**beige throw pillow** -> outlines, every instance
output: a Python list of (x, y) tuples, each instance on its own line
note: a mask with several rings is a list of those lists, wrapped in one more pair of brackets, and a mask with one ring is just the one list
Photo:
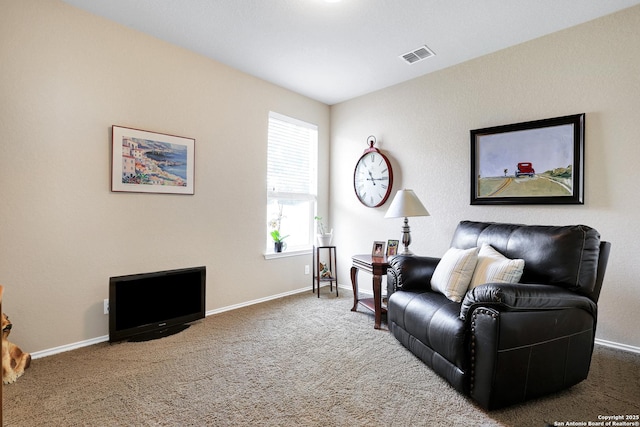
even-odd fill
[(456, 302), (460, 302), (464, 296), (469, 286), (477, 261), (479, 248), (464, 249), (449, 248), (436, 267), (431, 280), (431, 286), (432, 290), (442, 293), (449, 299)]
[(480, 249), (478, 255), (478, 259), (469, 288), (470, 290), (485, 283), (518, 283), (523, 273), (524, 265), (524, 260), (520, 259), (510, 259), (501, 254), (488, 244), (484, 243)]

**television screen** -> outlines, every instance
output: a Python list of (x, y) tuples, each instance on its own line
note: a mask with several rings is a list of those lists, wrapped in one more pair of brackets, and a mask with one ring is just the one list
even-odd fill
[(187, 327), (187, 323), (203, 318), (205, 314), (205, 295), (206, 267), (199, 267), (123, 276), (111, 277), (109, 284), (109, 338), (111, 342), (125, 339), (145, 340), (162, 337), (179, 331)]

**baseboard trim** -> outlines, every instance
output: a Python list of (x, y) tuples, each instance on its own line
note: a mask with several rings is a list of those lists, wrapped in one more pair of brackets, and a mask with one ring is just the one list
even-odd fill
[(217, 314), (233, 310), (240, 308), (249, 306), (289, 296), (309, 291), (308, 287), (300, 289), (270, 296), (241, 303), (212, 310), (206, 312), (206, 316)]
[[(102, 336), (90, 339), (31, 353), (32, 359), (37, 359), (65, 352), (108, 341), (108, 335)], [(206, 312), (205, 316), (209, 316), (273, 300), (309, 291), (308, 287), (304, 287), (299, 289), (249, 301), (212, 310)], [(603, 346), (633, 353), (640, 354), (640, 347), (610, 341), (596, 338), (595, 343)], [(351, 286), (338, 285), (341, 289), (352, 290)]]
[(107, 341), (109, 339), (108, 334), (104, 336), (98, 337), (83, 341), (78, 342), (56, 347), (49, 349), (31, 353), (32, 359), (37, 359), (61, 353), (100, 343)]
[(606, 340), (596, 338), (595, 341), (596, 344), (615, 349), (621, 350), (638, 354), (640, 354), (640, 347), (628, 345)]
[[(32, 359), (37, 359), (65, 352), (108, 341), (110, 337), (107, 335), (102, 336), (83, 341), (60, 346), (32, 353), (31, 352)], [(241, 303), (216, 309), (205, 312), (206, 317), (216, 314), (269, 301), (309, 291), (308, 287), (303, 288), (278, 294)]]

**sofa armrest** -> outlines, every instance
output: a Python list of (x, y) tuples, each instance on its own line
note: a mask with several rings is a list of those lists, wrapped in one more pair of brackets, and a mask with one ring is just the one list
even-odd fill
[(519, 284), (489, 283), (474, 288), (466, 294), (461, 306), (460, 319), (465, 320), (467, 316), (477, 306), (490, 306), (498, 309), (502, 308), (511, 311), (528, 311), (576, 308), (582, 309), (590, 313), (595, 319), (597, 315), (597, 306), (590, 298), (575, 293), (564, 288), (540, 284)]
[(389, 267), (387, 276), (388, 288), (388, 296), (397, 290), (425, 291), (430, 290), (430, 281), (436, 266), (440, 260), (439, 258), (399, 255), (389, 260)]

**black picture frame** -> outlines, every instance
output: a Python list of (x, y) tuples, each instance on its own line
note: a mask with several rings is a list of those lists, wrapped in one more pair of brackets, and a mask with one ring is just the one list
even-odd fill
[(387, 241), (387, 245), (386, 256), (388, 257), (392, 257), (397, 255), (399, 240), (389, 240)]
[(470, 131), (471, 147), (471, 170), (470, 205), (540, 204), (584, 204), (584, 153), (585, 113), (473, 130)]

